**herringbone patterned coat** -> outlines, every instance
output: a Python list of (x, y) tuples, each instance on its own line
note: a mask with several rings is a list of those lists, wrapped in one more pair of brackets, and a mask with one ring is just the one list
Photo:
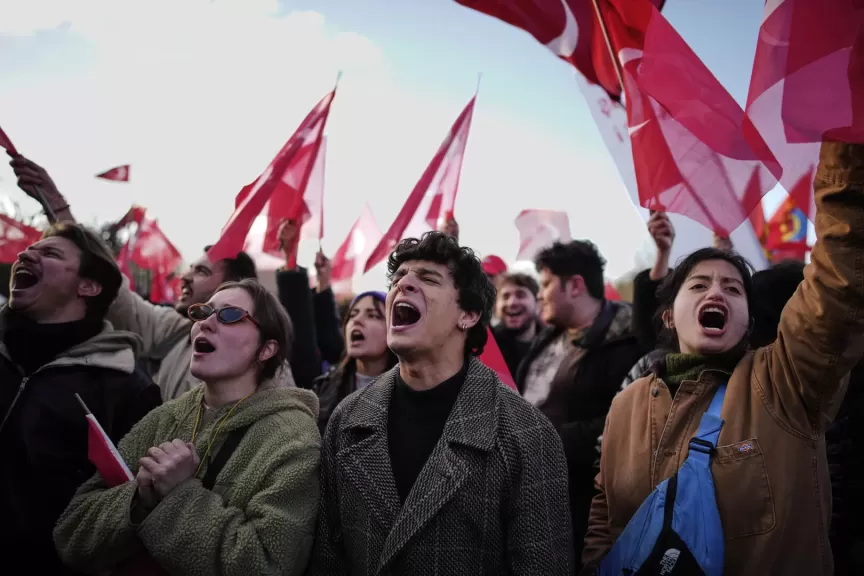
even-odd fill
[(558, 576), (574, 573), (572, 534), (568, 497), (567, 467), (559, 437), (546, 417), (499, 381), (496, 374), (472, 357), (462, 389), (440, 439), (404, 504), (400, 505), (389, 456), (387, 432), (388, 410), (398, 366), (367, 388), (347, 397), (334, 412), (325, 435), (321, 472), (321, 502), (314, 548), (308, 576), (344, 576), (505, 575)]

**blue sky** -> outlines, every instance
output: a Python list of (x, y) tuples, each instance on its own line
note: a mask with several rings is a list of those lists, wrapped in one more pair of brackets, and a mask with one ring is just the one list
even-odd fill
[[(345, 71), (329, 126), (324, 248), (332, 254), (367, 201), (382, 229), (386, 229), (456, 116), (474, 92), (478, 72), (484, 73), (456, 206), (464, 243), (484, 254), (495, 253), (511, 261), (519, 247), (512, 221), (522, 208), (566, 209), (574, 238), (593, 238), (607, 258), (610, 277), (632, 269), (637, 251), (646, 258), (644, 226), (622, 187), (569, 68), (523, 32), (447, 0), (317, 0), (161, 1), (50, 0), (26, 2), (0, 0), (0, 123), (21, 150), (53, 172), (81, 220), (93, 222), (118, 218), (133, 201), (145, 204), (188, 259), (213, 240), (228, 217), (237, 191), (259, 174), (308, 110), (331, 87), (337, 70)], [(744, 104), (763, 3), (749, 0), (668, 0), (664, 14), (734, 97)], [(132, 183), (127, 186), (95, 181), (91, 175), (121, 162), (132, 164)], [(0, 168), (0, 194), (21, 200), (7, 167)], [(358, 283), (356, 288), (380, 287), (383, 279), (379, 268)], [(316, 246), (304, 246), (302, 256), (309, 259)], [(774, 194), (766, 204), (771, 208), (780, 201)], [(36, 209), (24, 199), (25, 212)]]

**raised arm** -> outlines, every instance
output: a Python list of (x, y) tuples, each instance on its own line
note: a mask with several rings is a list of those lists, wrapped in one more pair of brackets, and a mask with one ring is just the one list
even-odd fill
[(817, 211), (815, 221), (817, 241), (811, 253), (811, 262), (805, 269), (805, 278), (782, 312), (776, 343), (765, 350), (767, 367), (756, 375), (757, 382), (765, 392), (765, 397), (774, 412), (787, 420), (798, 432), (811, 436), (818, 434), (829, 423), (832, 402), (840, 389), (844, 377), (861, 358), (864, 351), (864, 145), (823, 143), (814, 185)]

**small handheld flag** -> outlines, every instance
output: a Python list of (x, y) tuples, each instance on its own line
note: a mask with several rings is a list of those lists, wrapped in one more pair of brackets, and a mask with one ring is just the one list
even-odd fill
[(85, 411), (88, 422), (88, 459), (97, 469), (109, 487), (115, 487), (134, 479), (130, 470), (120, 455), (116, 447), (104, 431), (98, 421), (80, 397), (76, 392), (75, 396)]
[(118, 166), (104, 172), (96, 175), (97, 178), (121, 182), (128, 182), (130, 173), (130, 165), (121, 165), (123, 166)]

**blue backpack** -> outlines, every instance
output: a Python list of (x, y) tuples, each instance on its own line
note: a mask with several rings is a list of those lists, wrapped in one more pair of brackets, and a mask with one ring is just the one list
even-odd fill
[(689, 453), (680, 469), (672, 476), (658, 485), (637, 511), (597, 570), (597, 576), (702, 576), (722, 576), (724, 563), (724, 536), (716, 501), (714, 484), (710, 465), (723, 422), (720, 416), (726, 389), (725, 382), (717, 389), (708, 409), (702, 416), (697, 433), (689, 442)]

